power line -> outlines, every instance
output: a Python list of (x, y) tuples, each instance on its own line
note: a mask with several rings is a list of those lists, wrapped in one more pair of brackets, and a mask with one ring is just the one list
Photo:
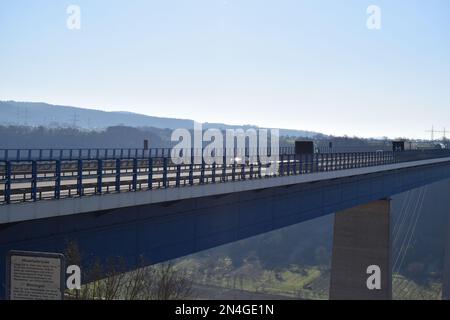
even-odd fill
[(435, 139), (435, 134), (438, 133), (442, 133), (443, 135), (443, 139), (446, 140), (446, 136), (447, 132), (446, 128), (444, 127), (442, 131), (436, 130), (435, 131), (434, 126), (432, 126), (431, 130), (427, 130), (426, 132), (431, 133), (431, 141), (434, 141)]
[(435, 134), (434, 126), (432, 126), (431, 130), (426, 131), (426, 132), (430, 132), (431, 134), (431, 141), (434, 141), (434, 132)]
[(72, 126), (73, 128), (77, 128), (77, 124), (79, 121), (79, 119), (77, 113), (74, 113), (72, 119)]

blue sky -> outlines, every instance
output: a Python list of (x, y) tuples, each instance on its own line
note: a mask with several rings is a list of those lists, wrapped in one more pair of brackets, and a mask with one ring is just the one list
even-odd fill
[[(313, 130), (335, 135), (429, 137), (425, 132), (434, 124), (436, 128), (450, 127), (450, 2), (446, 0), (370, 0), (166, 0), (162, 1), (136, 0), (123, 1), (103, 0), (0, 0), (0, 100), (37, 101), (107, 110), (123, 110), (158, 116), (189, 118), (202, 122), (222, 122), (232, 124), (255, 124), (261, 126)], [(367, 7), (372, 4), (381, 7), (382, 30), (370, 30), (366, 28)], [(70, 30), (66, 27), (67, 7), (73, 4), (81, 8), (81, 30)]]

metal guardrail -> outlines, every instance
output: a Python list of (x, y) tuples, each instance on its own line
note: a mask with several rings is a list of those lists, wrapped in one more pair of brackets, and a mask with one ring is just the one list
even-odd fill
[[(0, 149), (0, 161), (41, 160), (74, 160), (81, 159), (85, 160), (98, 159), (108, 160), (113, 159), (147, 158), (152, 157), (163, 157), (170, 156), (172, 148), (152, 148), (148, 149), (132, 148), (77, 148), (73, 149)], [(279, 147), (279, 154), (292, 154), (294, 151), (294, 147), (287, 146), (289, 147)], [(192, 149), (192, 154), (201, 154), (202, 150), (198, 149)], [(247, 148), (243, 151), (247, 156), (250, 150)]]
[(280, 154), (277, 172), (269, 174), (267, 168), (271, 165), (262, 163), (259, 158), (250, 164), (249, 160), (231, 163), (231, 158), (224, 156), (222, 164), (194, 164), (196, 159), (193, 154), (190, 164), (177, 165), (172, 162), (169, 156), (159, 157), (150, 156), (144, 157), (105, 159), (41, 160), (16, 160), (0, 161), (0, 183), (3, 187), (0, 191), (0, 204), (9, 204), (13, 203), (95, 195), (110, 193), (168, 188), (175, 188), (194, 185), (266, 178), (281, 176), (297, 175), (375, 166), (404, 162), (446, 157), (450, 157), (450, 149), (436, 150), (391, 152), (319, 153), (306, 155)]

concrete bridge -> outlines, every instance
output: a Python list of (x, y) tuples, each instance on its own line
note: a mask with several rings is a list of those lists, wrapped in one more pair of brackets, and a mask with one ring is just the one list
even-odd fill
[[(5, 281), (5, 255), (11, 250), (65, 252), (68, 243), (75, 242), (83, 254), (82, 268), (97, 260), (105, 262), (110, 257), (123, 257), (130, 271), (142, 263), (149, 265), (168, 260), (336, 212), (333, 250), (330, 295), (331, 299), (391, 299), (391, 281), (390, 197), (405, 191), (450, 178), (450, 150), (360, 152), (356, 153), (302, 153), (287, 149), (280, 150), (277, 173), (267, 174), (267, 165), (260, 161), (236, 160), (225, 152), (223, 164), (174, 164), (167, 153), (160, 154), (144, 151), (116, 154), (106, 152), (105, 156), (76, 154), (54, 156), (36, 155), (29, 151), (19, 151), (12, 159), (10, 153), (0, 161), (0, 179), (3, 187), (0, 193), (0, 286), (3, 296)], [(379, 266), (381, 273), (381, 290), (371, 290), (366, 286), (367, 268), (372, 265)], [(448, 299), (450, 292), (450, 279), (446, 273), (443, 295)], [(447, 266), (446, 270), (450, 270), (450, 254), (447, 254)]]

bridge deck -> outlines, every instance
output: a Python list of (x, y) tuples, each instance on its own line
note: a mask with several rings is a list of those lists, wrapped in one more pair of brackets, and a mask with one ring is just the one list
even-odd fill
[(263, 164), (260, 160), (249, 164), (249, 161), (230, 164), (230, 159), (224, 159), (223, 164), (200, 164), (178, 165), (173, 164), (169, 157), (157, 157), (124, 159), (66, 160), (14, 160), (0, 162), (0, 183), (5, 187), (0, 190), (0, 205), (24, 202), (33, 202), (41, 200), (71, 198), (120, 192), (175, 188), (189, 186), (271, 178), (282, 176), (301, 175), (370, 167), (429, 159), (435, 159), (450, 157), (450, 150), (429, 150), (427, 151), (383, 152), (336, 153), (304, 155), (284, 154), (279, 156), (278, 169), (275, 173), (267, 173), (267, 169), (270, 164)]

